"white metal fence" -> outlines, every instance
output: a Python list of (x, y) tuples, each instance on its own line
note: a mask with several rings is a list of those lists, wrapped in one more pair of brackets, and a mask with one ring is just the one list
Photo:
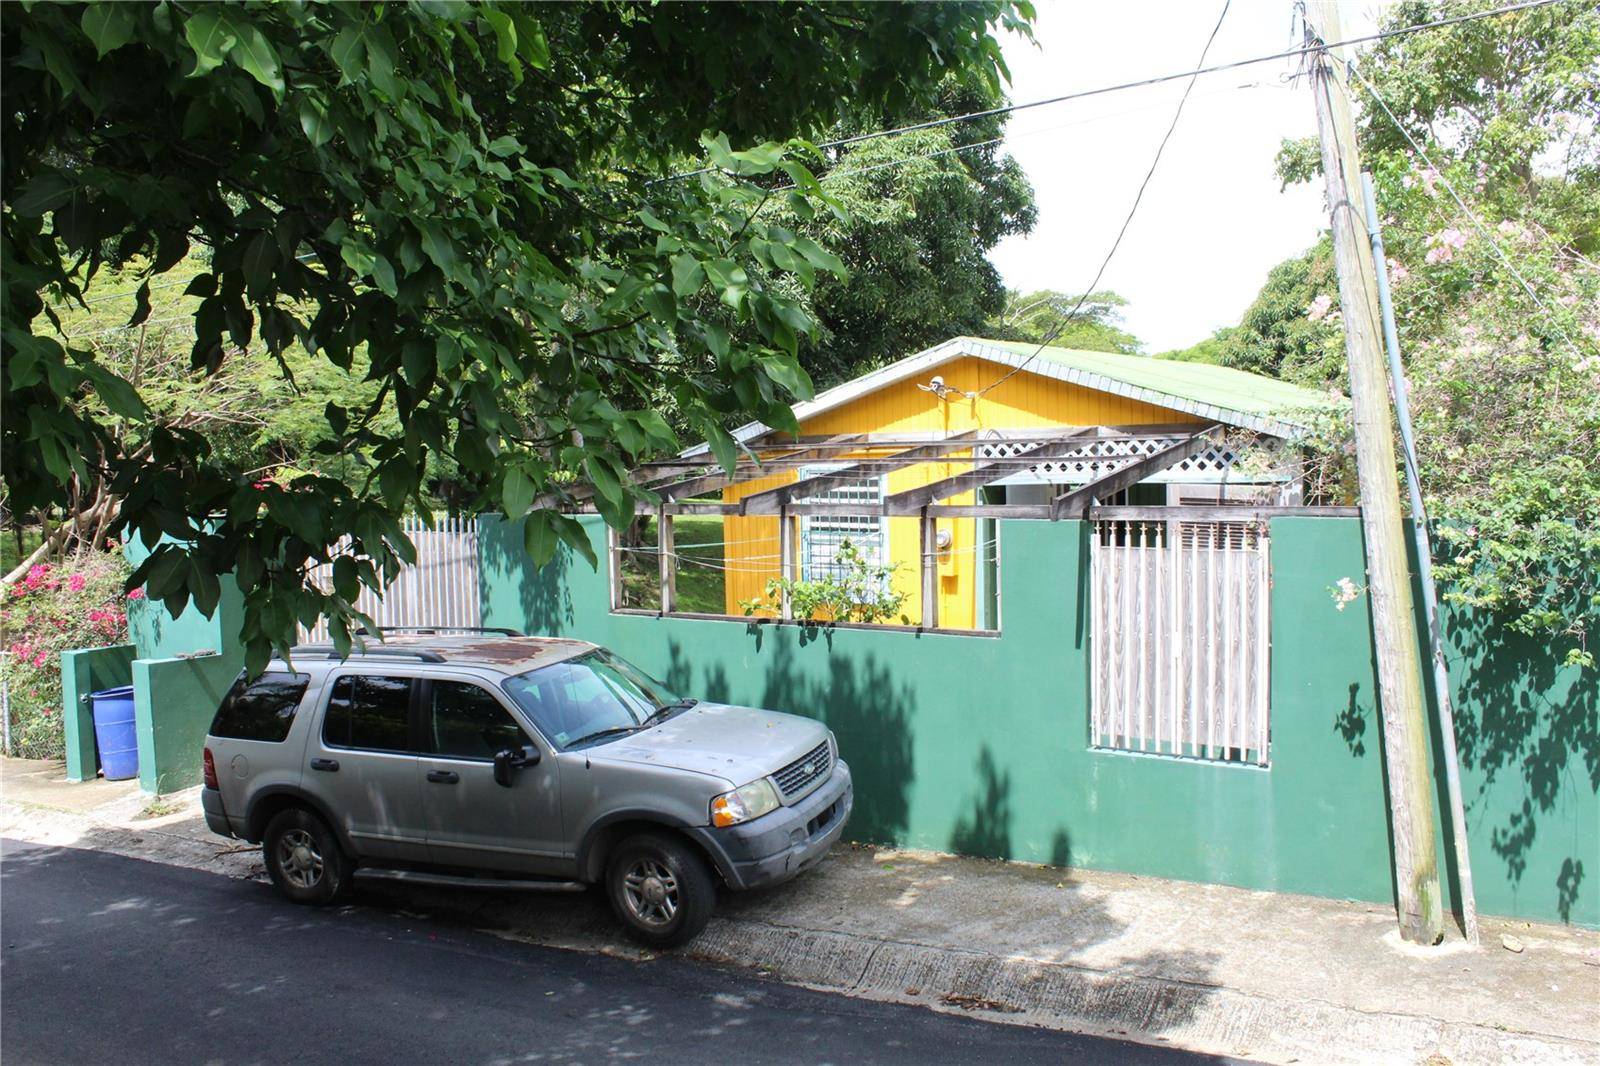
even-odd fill
[(1214, 760), (1266, 765), (1270, 742), (1267, 530), (1264, 521), (1189, 521), (1096, 520), (1091, 539), (1091, 585), (1092, 741), (1099, 747)]
[[(476, 517), (436, 516), (431, 529), (419, 515), (404, 518), (401, 526), (416, 548), (416, 563), (405, 567), (381, 596), (363, 586), (357, 600), (357, 607), (379, 626), (477, 626), (482, 624), (477, 525)], [(328, 640), (327, 622), (320, 619), (315, 627), (301, 630), (304, 641)], [(331, 580), (331, 567), (319, 567), (313, 579), (325, 587)]]

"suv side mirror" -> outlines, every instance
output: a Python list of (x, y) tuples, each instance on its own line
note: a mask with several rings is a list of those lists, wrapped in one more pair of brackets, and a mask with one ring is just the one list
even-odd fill
[(520, 748), (508, 748), (497, 753), (494, 758), (493, 769), (493, 776), (496, 783), (504, 787), (511, 787), (514, 782), (514, 771), (524, 767), (535, 765), (541, 760), (541, 754), (538, 748), (530, 745)]

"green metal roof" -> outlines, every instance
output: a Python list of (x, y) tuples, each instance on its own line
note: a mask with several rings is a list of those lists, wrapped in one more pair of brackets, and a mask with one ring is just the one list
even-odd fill
[(1296, 425), (1302, 423), (1306, 413), (1344, 405), (1345, 399), (1250, 372), (1220, 366), (1125, 354), (1070, 349), (1020, 342), (964, 337), (957, 340), (968, 345), (979, 345), (1026, 357), (1038, 353), (1034, 363), (1046, 363), (1083, 374), (1106, 378), (1151, 395), (1150, 402), (1173, 407), (1163, 397), (1218, 409)]

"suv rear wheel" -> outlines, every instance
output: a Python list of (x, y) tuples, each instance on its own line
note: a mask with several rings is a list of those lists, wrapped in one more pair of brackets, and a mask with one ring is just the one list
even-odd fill
[(351, 878), (351, 866), (333, 833), (321, 818), (304, 808), (295, 807), (284, 810), (271, 819), (263, 836), (263, 850), (265, 865), (270, 878), (277, 889), (293, 902), (310, 905), (323, 905), (333, 902), (347, 891)]
[(699, 933), (709, 921), (715, 905), (715, 881), (705, 861), (688, 844), (667, 834), (651, 832), (630, 836), (614, 849), (606, 866), (605, 889), (614, 911), (634, 938), (653, 947), (673, 947), (683, 944)]

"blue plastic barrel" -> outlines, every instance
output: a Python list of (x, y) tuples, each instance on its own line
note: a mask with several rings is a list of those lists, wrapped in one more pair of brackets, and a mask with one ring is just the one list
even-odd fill
[(139, 771), (133, 689), (131, 685), (90, 693), (100, 763), (104, 777), (109, 780), (120, 780), (136, 777)]

